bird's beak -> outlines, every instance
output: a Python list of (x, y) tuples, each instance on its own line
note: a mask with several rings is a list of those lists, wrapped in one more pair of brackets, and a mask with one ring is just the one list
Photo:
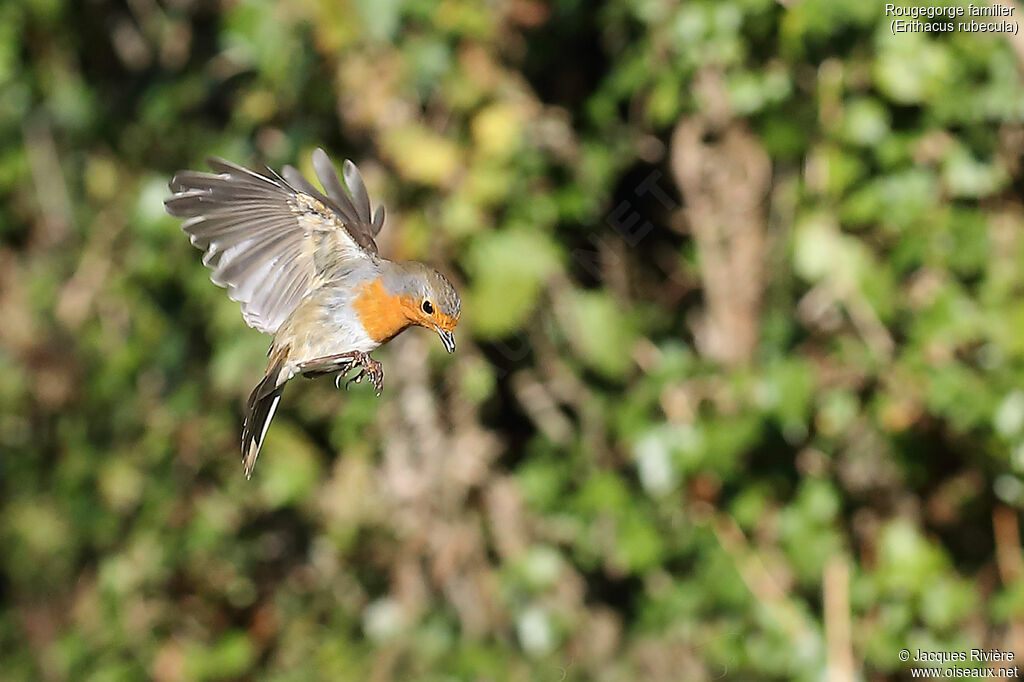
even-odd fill
[(450, 353), (454, 352), (456, 347), (453, 332), (438, 327), (437, 332), (440, 337), (445, 348)]

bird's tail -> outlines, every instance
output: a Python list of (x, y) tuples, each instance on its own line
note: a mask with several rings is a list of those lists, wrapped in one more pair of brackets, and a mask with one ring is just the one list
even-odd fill
[(246, 479), (250, 478), (266, 433), (277, 408), (284, 389), (284, 382), (278, 383), (284, 362), (282, 358), (271, 364), (263, 379), (256, 385), (248, 399), (242, 433), (242, 459)]

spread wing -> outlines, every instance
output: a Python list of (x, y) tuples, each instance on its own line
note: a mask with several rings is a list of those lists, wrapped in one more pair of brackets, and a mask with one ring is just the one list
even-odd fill
[(267, 176), (220, 159), (207, 159), (213, 173), (185, 171), (176, 174), (169, 185), (173, 195), (164, 202), (169, 214), (185, 219), (182, 226), (195, 246), (205, 251), (203, 263), (212, 269), (211, 281), (227, 288), (230, 299), (240, 302), (246, 323), (263, 332), (274, 333), (307, 293), (329, 279), (332, 272), (357, 259), (376, 260), (377, 248), (374, 239), (384, 223), (384, 210), (381, 205), (373, 212), (359, 169), (347, 159), (342, 168), (348, 192), (341, 184), (326, 153), (318, 148), (313, 155), (314, 167), (327, 195), (320, 192), (293, 167), (285, 167), (282, 177), (270, 170)]

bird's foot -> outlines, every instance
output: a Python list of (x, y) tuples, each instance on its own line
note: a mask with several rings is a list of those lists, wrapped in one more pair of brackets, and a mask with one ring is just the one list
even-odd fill
[(367, 353), (357, 352), (353, 360), (353, 366), (357, 365), (361, 367), (360, 371), (357, 375), (346, 382), (346, 389), (353, 383), (360, 383), (364, 377), (375, 389), (377, 397), (381, 395), (383, 384), (383, 369), (381, 363), (375, 360)]
[(353, 383), (360, 383), (364, 377), (375, 387), (377, 396), (381, 395), (383, 383), (383, 369), (381, 363), (375, 360), (367, 353), (360, 351), (351, 351), (343, 353), (327, 356), (304, 362), (298, 365), (298, 371), (313, 375), (333, 372), (337, 372), (335, 379), (335, 386), (340, 389), (342, 379), (353, 369), (358, 366), (360, 370), (359, 374), (347, 381), (345, 385), (346, 389)]

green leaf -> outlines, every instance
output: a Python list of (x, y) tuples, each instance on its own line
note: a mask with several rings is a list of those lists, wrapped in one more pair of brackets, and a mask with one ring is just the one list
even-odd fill
[(585, 291), (575, 293), (568, 297), (566, 315), (567, 321), (565, 330), (571, 343), (587, 366), (610, 378), (621, 378), (632, 365), (631, 351), (636, 338), (633, 321), (614, 300), (609, 294), (597, 292)]
[(545, 280), (559, 268), (559, 252), (554, 243), (542, 234), (523, 230), (486, 233), (474, 241), (465, 259), (466, 267), (471, 277), (463, 321), (468, 322), (476, 335), (486, 338), (499, 338), (510, 334), (523, 326), (538, 300)]

